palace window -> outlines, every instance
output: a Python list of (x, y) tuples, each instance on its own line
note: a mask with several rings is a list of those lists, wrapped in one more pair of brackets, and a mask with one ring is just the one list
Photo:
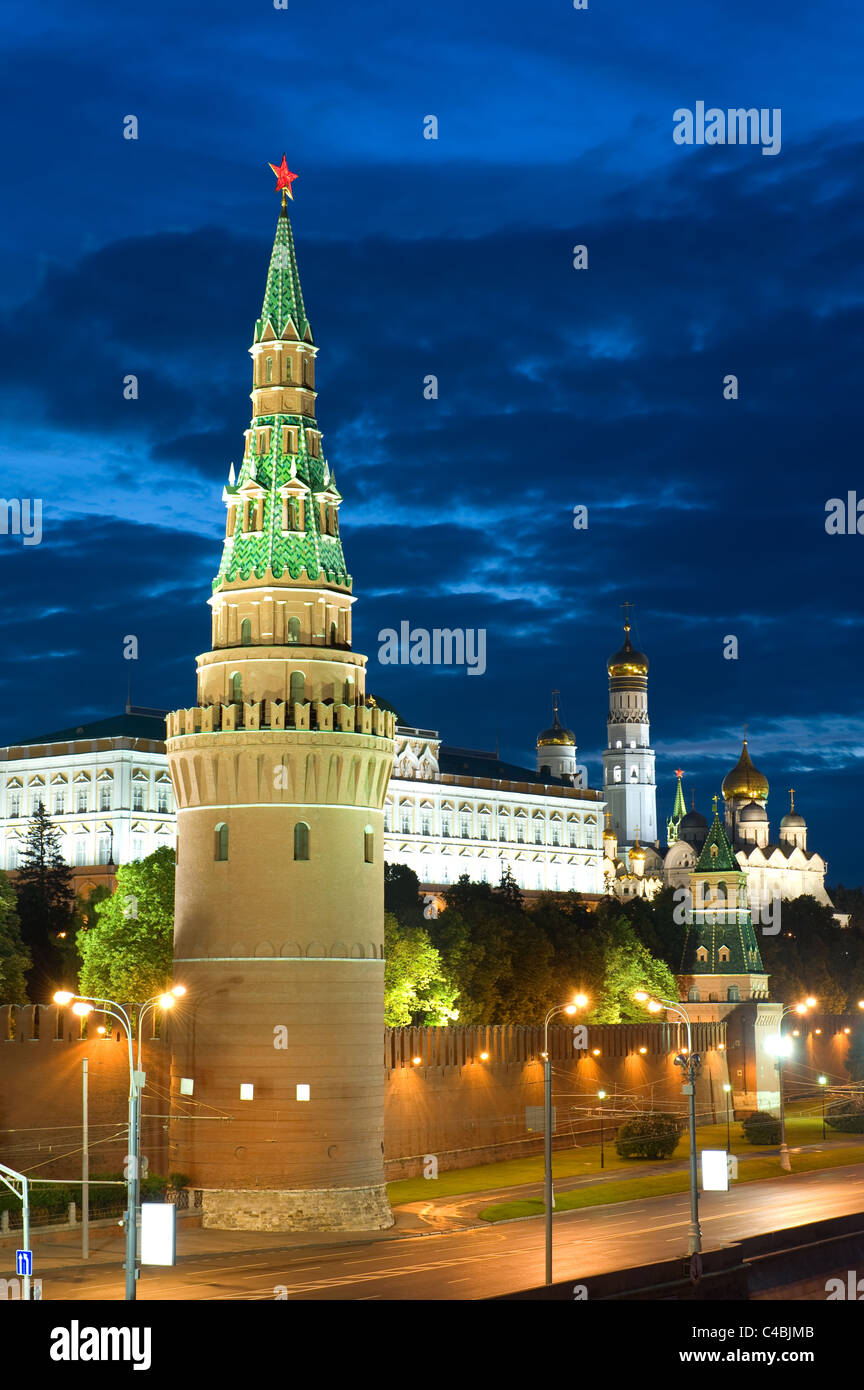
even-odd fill
[(469, 838), (469, 819), (467, 815), (460, 816), (460, 834), (463, 839)]
[(99, 811), (110, 811), (111, 807), (111, 786), (102, 785), (99, 790)]
[(215, 835), (214, 858), (216, 861), (223, 862), (228, 860), (228, 852), (229, 832), (227, 824), (223, 823), (218, 823), (215, 828)]
[(552, 831), (552, 843), (555, 847), (560, 845), (560, 831), (557, 824), (553, 824)]
[(139, 838), (132, 838), (132, 856), (133, 860), (140, 860), (143, 856), (143, 839)]
[(428, 812), (421, 815), (421, 834), (428, 837), (431, 833), (431, 820)]
[(88, 792), (86, 788), (78, 788), (76, 794), (76, 809), (77, 813), (85, 813), (88, 809)]
[(110, 836), (99, 836), (98, 841), (97, 864), (107, 864), (109, 860), (110, 846)]
[(75, 866), (82, 866), (87, 864), (87, 840), (83, 837), (76, 837), (75, 844)]
[(19, 848), (17, 844), (13, 843), (7, 847), (7, 867), (10, 869), (17, 869), (19, 864)]
[(524, 824), (521, 820), (517, 821), (516, 830), (516, 839), (518, 843), (525, 843), (525, 829)]
[(308, 824), (304, 822), (297, 822), (294, 828), (294, 857), (295, 861), (308, 861), (310, 857), (310, 833)]
[(161, 813), (167, 813), (169, 810), (169, 788), (163, 785), (157, 786), (157, 811)]
[(141, 812), (145, 809), (144, 804), (144, 785), (139, 782), (133, 784), (133, 788), (132, 807), (133, 811)]
[(61, 815), (65, 813), (65, 790), (57, 790), (54, 794), (54, 815)]
[(403, 834), (407, 834), (410, 833), (410, 814), (408, 810), (403, 809), (401, 815), (401, 829)]
[(301, 635), (300, 620), (296, 617), (290, 617), (288, 624), (288, 640), (289, 644), (299, 644)]
[(21, 810), (21, 792), (16, 790), (9, 793), (9, 818), (16, 818), (20, 816)]

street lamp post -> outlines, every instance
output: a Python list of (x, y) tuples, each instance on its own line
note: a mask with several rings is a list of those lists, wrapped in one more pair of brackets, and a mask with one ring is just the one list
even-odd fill
[(588, 1001), (585, 995), (577, 995), (573, 1002), (550, 1009), (546, 1015), (544, 1022), (544, 1194), (545, 1220), (545, 1284), (552, 1285), (552, 1221), (553, 1199), (552, 1170), (552, 1074), (549, 1047), (549, 1023), (558, 1013), (575, 1014), (578, 1008), (585, 1007)]
[(783, 1061), (791, 1046), (789, 1039), (783, 1035), (783, 1021), (788, 1015), (795, 1013), (803, 1017), (817, 1002), (814, 997), (809, 996), (804, 1002), (788, 1006), (782, 1009), (779, 1021), (779, 1031), (774, 1050), (777, 1062), (779, 1102), (780, 1138), (780, 1166), (785, 1171), (791, 1171), (791, 1165), (786, 1137), (786, 1124), (783, 1082)]
[(827, 1077), (821, 1074), (818, 1078), (818, 1083), (821, 1089), (822, 1134), (823, 1142), (826, 1138), (826, 1125), (825, 1102), (825, 1088), (827, 1084)]
[(731, 1096), (732, 1086), (728, 1083), (724, 1083), (723, 1090), (726, 1095), (727, 1129), (727, 1153), (731, 1151), (731, 1114), (730, 1110), (731, 1104)]
[(693, 1255), (701, 1253), (702, 1241), (698, 1210), (698, 1170), (696, 1144), (695, 1081), (701, 1066), (701, 1058), (693, 1052), (691, 1021), (688, 1013), (678, 1002), (658, 998), (654, 999), (644, 991), (638, 991), (635, 995), (637, 1001), (646, 1005), (651, 1012), (658, 1012), (663, 1008), (675, 1014), (684, 1021), (687, 1032), (687, 1045), (686, 1054), (680, 1053), (674, 1058), (674, 1064), (681, 1067), (684, 1078), (682, 1088), (689, 1098), (690, 1196), (690, 1224), (688, 1230), (688, 1254)]
[(164, 993), (138, 1006), (138, 1066), (136, 1070), (133, 1055), (132, 1024), (129, 1015), (123, 1005), (108, 999), (75, 995), (68, 991), (58, 991), (53, 997), (54, 1002), (60, 1005), (72, 1004), (73, 1012), (82, 1018), (88, 1016), (95, 1008), (120, 1022), (126, 1036), (130, 1077), (126, 1171), (127, 1201), (125, 1224), (125, 1301), (136, 1301), (137, 1263), (137, 1234), (139, 1207), (140, 1131), (140, 1098), (145, 1076), (140, 1070), (141, 1054), (141, 1025), (144, 1014), (152, 1007), (170, 1008), (185, 991), (184, 986), (177, 986), (169, 993)]
[(605, 1168), (604, 1151), (604, 1120), (603, 1101), (606, 1097), (606, 1093), (603, 1089), (597, 1093), (600, 1104), (599, 1108), (600, 1114), (600, 1145), (601, 1149), (600, 1162), (601, 1169)]

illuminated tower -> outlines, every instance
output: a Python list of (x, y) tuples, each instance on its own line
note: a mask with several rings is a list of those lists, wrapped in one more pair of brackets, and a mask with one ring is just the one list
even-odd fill
[(628, 614), (624, 624), (625, 640), (623, 647), (609, 658), (607, 665), (609, 680), (609, 710), (607, 722), (607, 747), (603, 753), (603, 793), (620, 848), (633, 845), (638, 831), (646, 844), (656, 844), (657, 838), (656, 790), (654, 771), (655, 755), (651, 747), (647, 697), (648, 658), (630, 645), (629, 603), (625, 608)]
[[(315, 341), (305, 312), (284, 190), (261, 313), (254, 331), (252, 411), (242, 462), (223, 492), (228, 519), (221, 563), (212, 587), (212, 649), (198, 657), (197, 703), (168, 715), (168, 755), (177, 803), (175, 973), (189, 991), (173, 1031), (171, 1156), (171, 1165), (204, 1189), (204, 1225), (250, 1229), (374, 1229), (393, 1223), (383, 1184), (383, 805), (393, 758), (393, 718), (365, 694), (365, 657), (351, 650), (352, 589), (339, 534), (340, 493), (323, 452), (316, 416)], [(292, 177), (283, 158), (278, 186), (289, 192)]]

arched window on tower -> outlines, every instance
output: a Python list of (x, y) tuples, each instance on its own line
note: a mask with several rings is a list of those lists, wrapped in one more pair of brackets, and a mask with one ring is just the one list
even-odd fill
[(620, 765), (616, 765), (613, 769), (613, 781), (616, 783), (621, 783), (622, 779), (622, 769)]
[(330, 625), (330, 645), (335, 646), (337, 643), (337, 625), (334, 620)]
[(349, 680), (344, 681), (343, 703), (347, 705), (352, 705), (354, 701), (354, 690), (353, 683)]
[(295, 530), (300, 530), (300, 518), (299, 501), (297, 497), (289, 497), (287, 500), (287, 507), (286, 516), (288, 529)]
[(290, 617), (288, 624), (288, 640), (289, 644), (299, 644), (301, 635), (300, 620), (296, 617)]
[(730, 985), (727, 990), (727, 1001), (732, 1002), (740, 1002), (740, 987), (737, 985)]
[(299, 822), (294, 825), (294, 861), (308, 861), (310, 857), (310, 835), (308, 823)]
[(247, 617), (242, 620), (241, 625), (241, 645), (250, 645), (252, 640), (252, 630), (251, 619)]
[(271, 356), (266, 357), (265, 372), (265, 379), (268, 384), (273, 381), (273, 360)]
[(239, 673), (235, 672), (230, 675), (230, 699), (232, 703), (242, 703), (242, 678)]
[(215, 828), (215, 834), (214, 857), (215, 861), (227, 861), (228, 857), (228, 839), (229, 835), (227, 823), (218, 823)]
[(630, 779), (631, 783), (638, 783), (638, 770), (636, 767), (632, 767), (630, 773)]
[(290, 702), (304, 703), (305, 699), (305, 677), (303, 672), (291, 672), (290, 683), (290, 691), (289, 698)]
[(691, 986), (688, 993), (688, 1001), (693, 1002), (700, 1002), (700, 992), (697, 986)]
[(366, 863), (372, 864), (374, 861), (374, 833), (373, 829), (370, 825), (366, 825), (364, 832), (364, 859)]

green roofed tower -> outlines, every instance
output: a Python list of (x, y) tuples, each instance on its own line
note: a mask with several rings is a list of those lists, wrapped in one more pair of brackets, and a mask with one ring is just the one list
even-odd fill
[[(253, 345), (252, 419), (238, 473), (232, 468), (224, 495), (228, 516), (221, 563), (211, 594), (212, 649), (198, 656), (196, 703), (167, 715), (167, 753), (177, 805), (177, 867), (175, 893), (175, 978), (187, 987), (182, 1008), (172, 1014), (172, 1150), (177, 1164), (203, 1192), (203, 1222), (210, 1227), (270, 1230), (375, 1229), (393, 1224), (383, 1179), (384, 1110), (383, 807), (393, 761), (394, 715), (366, 693), (366, 657), (352, 648), (351, 616), (354, 599), (338, 533), (339, 492), (323, 452), (316, 418), (315, 349), (303, 302), (284, 196)], [(291, 175), (283, 158), (277, 187), (290, 193)], [(228, 1125), (201, 1124), (200, 1115), (228, 1116)], [(181, 1096), (195, 1094), (193, 1111)]]
[(238, 472), (232, 464), (223, 496), (228, 512), (222, 559), (213, 587), (215, 593), (228, 582), (270, 579), (287, 584), (321, 584), (350, 593), (351, 587), (340, 540), (338, 514), (342, 498), (324, 453), (316, 416), (315, 363), (316, 349), (305, 310), (290, 221), (283, 206), (272, 249), (263, 304), (250, 350), (253, 360), (252, 418)]
[(767, 981), (748, 902), (746, 874), (741, 870), (718, 815), (715, 797), (713, 820), (698, 860), (690, 875), (690, 896), (687, 934), (683, 954), (680, 980), (683, 998), (704, 1001), (767, 999)]
[(675, 799), (671, 816), (667, 821), (667, 842), (670, 846), (678, 840), (680, 822), (686, 814), (686, 807), (684, 802), (682, 785), (683, 771), (679, 768), (676, 772), (677, 783)]

